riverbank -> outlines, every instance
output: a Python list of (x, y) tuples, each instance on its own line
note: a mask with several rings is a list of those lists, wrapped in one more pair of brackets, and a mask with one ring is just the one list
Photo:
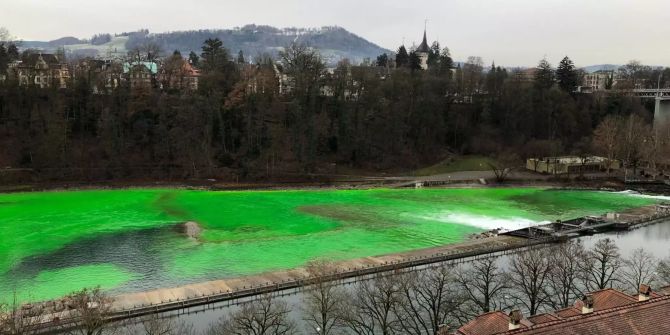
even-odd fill
[(343, 175), (307, 175), (303, 178), (290, 180), (243, 182), (227, 182), (209, 179), (169, 181), (161, 180), (139, 180), (83, 182), (48, 182), (0, 185), (0, 193), (78, 190), (109, 190), (143, 188), (165, 188), (222, 191), (259, 190), (318, 190), (392, 188), (403, 187), (413, 187), (417, 184), (428, 187), (453, 188), (476, 187), (535, 187), (573, 189), (619, 191), (631, 189), (641, 192), (663, 193), (670, 194), (670, 186), (657, 186), (646, 184), (626, 184), (620, 179), (599, 174), (585, 178), (561, 178), (524, 171), (514, 172), (502, 183), (496, 183), (494, 174), (489, 171), (462, 171), (453, 173), (427, 176), (389, 176), (385, 175), (371, 176)]

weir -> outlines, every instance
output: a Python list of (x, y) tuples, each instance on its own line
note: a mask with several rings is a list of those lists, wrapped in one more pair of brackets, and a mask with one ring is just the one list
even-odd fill
[[(483, 257), (494, 257), (520, 251), (530, 247), (562, 242), (595, 231), (601, 232), (614, 229), (626, 230), (670, 219), (670, 204), (659, 204), (608, 214), (602, 217), (587, 217), (509, 232), (496, 236), (470, 240), (466, 242), (435, 248), (413, 251), (399, 254), (364, 258), (336, 263), (337, 271), (318, 278), (310, 277), (304, 268), (229, 280), (222, 280), (190, 285), (176, 288), (121, 295), (114, 298), (114, 309), (108, 318), (110, 322), (152, 314), (187, 309), (199, 306), (209, 306), (216, 303), (294, 289), (299, 289), (316, 281), (339, 281), (360, 278), (380, 273), (398, 273), (433, 264), (444, 263), (459, 264)], [(58, 321), (45, 322), (38, 325), (39, 333), (45, 333), (75, 324), (78, 320), (68, 317), (69, 311), (51, 314), (47, 319)]]

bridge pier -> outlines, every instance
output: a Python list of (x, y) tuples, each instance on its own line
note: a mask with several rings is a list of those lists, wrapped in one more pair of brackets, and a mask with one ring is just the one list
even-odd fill
[(666, 97), (656, 97), (654, 121), (654, 128), (658, 129), (662, 127), (670, 125), (670, 98)]

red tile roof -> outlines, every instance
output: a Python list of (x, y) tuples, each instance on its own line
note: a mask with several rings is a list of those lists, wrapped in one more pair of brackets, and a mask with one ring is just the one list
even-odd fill
[[(591, 294), (594, 300), (594, 312), (606, 309), (622, 306), (629, 304), (634, 303), (638, 301), (638, 299), (626, 294), (616, 290), (612, 289), (603, 289), (605, 290), (598, 291)], [(578, 300), (575, 304), (575, 308), (580, 310), (583, 306), (583, 302)]]
[(542, 314), (531, 317), (527, 319), (534, 325), (536, 325), (548, 322), (559, 320), (560, 318), (554, 315), (550, 314), (546, 313), (548, 314)]
[[(522, 320), (520, 329), (514, 330), (508, 330), (509, 316), (501, 312), (493, 312), (482, 315), (459, 329), (455, 334), (464, 335), (540, 334), (557, 335), (581, 335), (585, 334), (604, 335), (670, 335), (670, 297), (664, 289), (659, 290), (660, 294), (652, 292), (648, 301), (638, 301), (638, 295), (633, 296), (611, 289), (607, 289), (592, 293), (594, 305), (592, 313), (582, 314), (583, 301), (577, 301), (574, 306), (551, 313), (538, 315)], [(670, 288), (666, 288), (669, 293)]]
[[(496, 311), (494, 312), (490, 312), (479, 316), (465, 325), (458, 329), (460, 335), (489, 335), (509, 331), (509, 316), (501, 311)], [(526, 326), (522, 325), (520, 326), (523, 328)]]
[(562, 318), (565, 318), (581, 314), (581, 309), (578, 309), (574, 307), (569, 307), (564, 309), (555, 311), (556, 315)]
[(670, 296), (664, 296), (656, 299), (626, 305), (588, 314), (579, 315), (551, 322), (540, 324), (529, 328), (499, 333), (507, 335), (516, 334), (528, 335), (532, 334), (555, 335), (581, 335), (586, 334), (601, 335), (665, 335), (670, 334)]

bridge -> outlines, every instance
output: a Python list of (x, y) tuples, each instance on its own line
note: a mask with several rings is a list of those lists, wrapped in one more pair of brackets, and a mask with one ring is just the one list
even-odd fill
[(658, 98), (662, 100), (670, 100), (670, 88), (666, 89), (634, 89), (632, 92), (633, 95), (642, 98)]
[(654, 116), (654, 128), (666, 125), (670, 125), (670, 88), (666, 88), (664, 89), (645, 89), (623, 90), (613, 90), (607, 91), (604, 93), (630, 95), (645, 99), (654, 99), (656, 100)]

